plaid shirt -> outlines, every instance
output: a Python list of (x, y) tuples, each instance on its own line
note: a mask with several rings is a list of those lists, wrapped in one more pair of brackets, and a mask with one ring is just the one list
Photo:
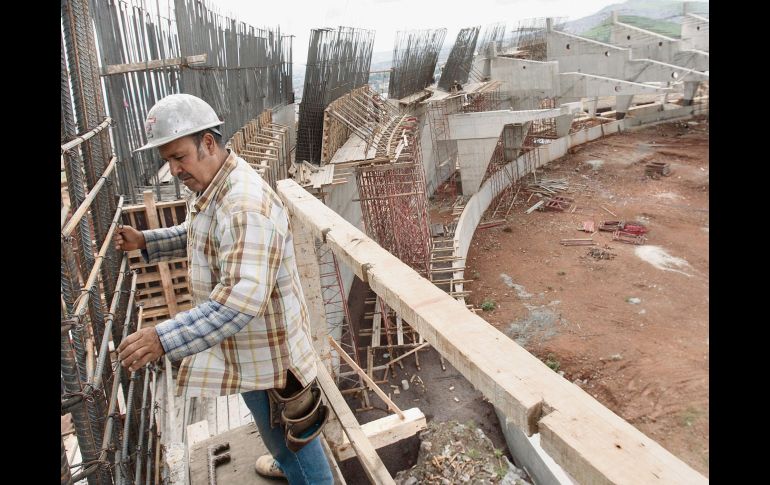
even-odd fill
[(309, 318), (296, 265), (292, 236), (286, 211), (278, 196), (246, 162), (231, 152), (210, 185), (196, 198), (188, 198), (188, 217), (183, 224), (169, 228), (144, 231), (146, 246), (145, 256), (148, 262), (156, 262), (186, 255), (194, 308), (156, 325), (156, 329), (169, 358), (175, 360), (184, 357), (178, 376), (178, 396), (187, 388), (187, 396), (215, 396), (286, 386), (286, 370), (291, 370), (305, 386), (316, 377), (316, 355), (310, 340)]

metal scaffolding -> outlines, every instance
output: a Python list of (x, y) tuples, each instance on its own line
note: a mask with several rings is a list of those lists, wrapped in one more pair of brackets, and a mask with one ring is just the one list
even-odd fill
[(480, 26), (461, 29), (452, 48), (446, 63), (442, 70), (441, 76), (438, 82), (438, 87), (445, 91), (449, 91), (457, 84), (462, 85), (468, 82), (480, 29)]
[(303, 94), (300, 104), (297, 134), (296, 160), (320, 164), (323, 133), (324, 111), (330, 103), (353, 90), (366, 84), (368, 80), (374, 37), (374, 31), (340, 26), (338, 29), (313, 29), (310, 36)]
[(400, 99), (420, 91), (431, 84), (435, 82), (434, 73), (439, 53), (446, 34), (446, 28), (409, 31), (397, 31), (393, 54), (393, 61), (389, 84), (388, 97), (392, 99)]
[(402, 116), (390, 137), (387, 150), (374, 163), (356, 166), (356, 177), (363, 218), (367, 233), (383, 247), (422, 274), (427, 275), (430, 256), (430, 239), (425, 180), (421, 157), (416, 117)]
[(102, 76), (109, 106), (109, 113), (121, 129), (113, 133), (118, 158), (125, 162), (118, 168), (119, 189), (131, 203), (138, 203), (145, 188), (154, 186), (158, 200), (180, 197), (180, 185), (174, 177), (173, 192), (163, 191), (156, 175), (163, 162), (151, 151), (131, 153), (145, 142), (144, 123), (147, 111), (160, 99), (170, 94), (181, 92), (196, 95), (207, 101), (224, 121), (222, 134), (226, 140), (247, 122), (265, 110), (293, 103), (292, 78), (291, 36), (282, 36), (279, 29), (259, 29), (219, 14), (201, 0), (159, 0), (155, 2), (93, 0), (93, 18), (98, 44)]

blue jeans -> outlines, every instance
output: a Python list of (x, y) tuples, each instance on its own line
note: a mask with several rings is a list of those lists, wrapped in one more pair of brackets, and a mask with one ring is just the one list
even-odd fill
[(267, 391), (249, 391), (242, 394), (244, 400), (253, 415), (261, 437), (268, 450), (278, 463), (291, 485), (319, 485), (333, 484), (333, 479), (328, 461), (321, 445), (319, 436), (303, 447), (299, 452), (295, 453), (288, 449), (285, 442), (284, 433), (281, 427), (270, 428), (269, 401)]

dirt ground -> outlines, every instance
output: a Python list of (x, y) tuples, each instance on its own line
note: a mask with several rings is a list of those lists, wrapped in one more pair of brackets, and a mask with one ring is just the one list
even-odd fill
[[(577, 200), (576, 212), (524, 212), (539, 199), (519, 195), (506, 224), (476, 231), (466, 263), (466, 278), (476, 279), (465, 287), (473, 291), (468, 301), (480, 308), (486, 299), (495, 302), (496, 309), (479, 313), (484, 318), (633, 425), (704, 475), (709, 475), (709, 144), (708, 119), (698, 118), (695, 123), (673, 122), (608, 137), (574, 148), (574, 152), (537, 171), (538, 178), (567, 178), (571, 191), (564, 194)], [(598, 225), (605, 220), (639, 221), (651, 229), (644, 247), (613, 241), (610, 232), (597, 232), (592, 236), (577, 229), (589, 219)], [(649, 161), (670, 162), (672, 175), (655, 180), (644, 176), (644, 165)], [(598, 246), (561, 246), (561, 238), (592, 238)]]

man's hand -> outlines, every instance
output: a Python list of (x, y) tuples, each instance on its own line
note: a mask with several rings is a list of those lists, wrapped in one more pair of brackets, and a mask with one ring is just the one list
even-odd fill
[(117, 250), (128, 251), (139, 249), (146, 249), (146, 242), (143, 233), (130, 226), (118, 226), (115, 232), (114, 240), (115, 246)]
[(155, 360), (161, 357), (165, 352), (158, 336), (154, 328), (143, 328), (138, 331), (133, 333), (123, 340), (118, 348), (119, 359), (124, 367), (128, 367), (131, 372), (138, 370), (147, 363)]

